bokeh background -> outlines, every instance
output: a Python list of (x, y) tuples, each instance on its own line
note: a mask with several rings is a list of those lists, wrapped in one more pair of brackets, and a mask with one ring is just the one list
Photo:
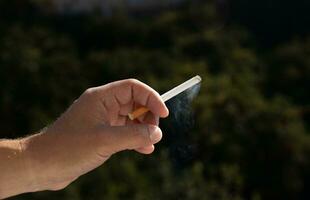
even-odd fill
[(62, 191), (25, 194), (10, 199), (15, 200), (50, 200), (55, 199), (70, 200), (133, 199), (213, 199), (234, 200), (249, 199), (253, 200), (268, 199), (310, 199), (310, 91), (310, 1), (304, 0), (173, 0), (91, 0), (0, 0), (0, 116), (1, 138), (17, 138), (38, 131), (55, 120), (85, 89), (125, 78), (136, 78), (163, 92), (197, 74), (203, 78), (200, 93), (190, 105), (182, 106), (183, 110), (175, 109), (173, 101), (168, 103), (171, 109), (170, 118), (160, 122), (165, 136), (152, 156), (144, 156), (134, 152), (123, 152), (114, 156), (102, 166), (79, 179)]

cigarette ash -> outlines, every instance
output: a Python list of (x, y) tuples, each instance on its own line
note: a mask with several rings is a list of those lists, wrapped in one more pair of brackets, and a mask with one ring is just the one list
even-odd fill
[(176, 169), (182, 169), (189, 165), (193, 161), (196, 150), (196, 146), (190, 141), (191, 135), (190, 131), (194, 124), (194, 118), (193, 114), (192, 103), (198, 93), (200, 89), (200, 83), (190, 88), (173, 98), (166, 102), (167, 107), (169, 108), (170, 114), (169, 118), (162, 123), (165, 134), (166, 133), (165, 137), (168, 144), (169, 152), (171, 159), (173, 164)]

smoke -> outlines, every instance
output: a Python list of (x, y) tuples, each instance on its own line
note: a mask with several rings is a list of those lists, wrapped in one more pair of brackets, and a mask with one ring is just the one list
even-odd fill
[(190, 129), (193, 125), (194, 124), (194, 120), (192, 114), (192, 102), (193, 100), (197, 95), (200, 89), (200, 84), (197, 84), (192, 87), (188, 89), (169, 101), (167, 102), (170, 111), (172, 111), (171, 114), (171, 118), (173, 121), (175, 126), (178, 127), (182, 128), (182, 130), (186, 130)]
[(193, 128), (195, 123), (193, 115), (192, 103), (195, 98), (198, 94), (200, 89), (200, 84), (197, 84), (183, 92), (165, 103), (169, 109), (170, 113), (169, 119), (165, 121), (164, 126), (166, 134), (168, 144), (169, 152), (172, 162), (176, 169), (180, 169), (185, 168), (189, 164), (190, 164), (194, 157), (196, 149), (196, 145), (190, 142), (191, 134), (191, 129)]

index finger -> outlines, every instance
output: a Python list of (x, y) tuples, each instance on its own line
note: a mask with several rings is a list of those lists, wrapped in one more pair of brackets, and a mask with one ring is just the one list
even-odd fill
[[(119, 81), (119, 84), (129, 89), (126, 91), (130, 93), (131, 100), (140, 105), (143, 106), (147, 107), (151, 112), (158, 116), (163, 117), (167, 117), (169, 113), (169, 112), (166, 106), (161, 97), (154, 89), (142, 82), (135, 79), (126, 79), (128, 80)], [(117, 86), (114, 91), (115, 91), (116, 98), (120, 99), (122, 98), (124, 93), (117, 89)]]

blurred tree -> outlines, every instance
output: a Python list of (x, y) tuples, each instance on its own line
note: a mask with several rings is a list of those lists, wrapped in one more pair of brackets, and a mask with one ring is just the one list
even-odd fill
[[(309, 106), (309, 35), (305, 26), (298, 39), (287, 40), (285, 36), (278, 40), (277, 35), (267, 35), (278, 42), (267, 47), (258, 42), (256, 32), (266, 30), (258, 25), (254, 31), (248, 24), (255, 24), (255, 20), (246, 16), (254, 16), (255, 5), (265, 6), (266, 2), (255, 1), (250, 4), (239, 0), (232, 11), (241, 9), (238, 5), (243, 5), (241, 15), (233, 16), (230, 26), (223, 26), (222, 16), (217, 13), (213, 1), (189, 1), (178, 8), (142, 18), (120, 14), (113, 16), (105, 17), (96, 13), (88, 15), (58, 15), (40, 8), (48, 6), (44, 1), (34, 1), (2, 0), (0, 4), (0, 107), (2, 137), (19, 137), (38, 130), (50, 123), (81, 93), (88, 87), (99, 85), (123, 78), (134, 77), (146, 82), (161, 93), (196, 74), (203, 76), (201, 91), (194, 103), (192, 112), (174, 109), (175, 105), (181, 98), (168, 102), (171, 114), (169, 119), (162, 121), (161, 125), (165, 136), (153, 156), (147, 158), (135, 153), (122, 153), (113, 157), (108, 163), (89, 174), (82, 177), (63, 191), (25, 194), (11, 199), (164, 199), (309, 199), (310, 169)], [(176, 116), (191, 120), (190, 112), (196, 120), (194, 127), (180, 125)], [(271, 24), (280, 23), (281, 18), (272, 18)], [(294, 4), (295, 9), (308, 3)], [(270, 11), (268, 18), (274, 16)]]

